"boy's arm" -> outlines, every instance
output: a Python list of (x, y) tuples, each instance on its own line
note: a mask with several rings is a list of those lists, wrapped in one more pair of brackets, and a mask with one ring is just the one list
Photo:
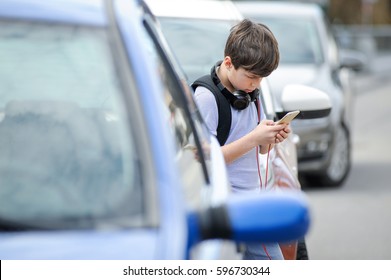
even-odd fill
[(257, 144), (255, 141), (254, 137), (252, 137), (250, 133), (235, 141), (225, 145), (221, 147), (224, 157), (226, 163), (228, 164), (232, 162), (243, 155), (248, 152), (256, 146)]
[[(291, 131), (289, 124), (284, 129), (278, 132), (275, 139), (275, 143), (280, 143), (286, 139)], [(267, 145), (260, 145), (260, 152), (261, 154), (265, 154), (269, 151), (274, 148), (275, 144), (271, 144)]]
[(287, 125), (283, 124), (275, 125), (273, 121), (269, 120), (264, 120), (252, 131), (246, 135), (239, 139), (226, 145), (222, 146), (222, 150), (224, 157), (225, 161), (227, 164), (232, 162), (260, 144), (262, 146), (261, 151), (265, 151), (266, 154), (269, 144), (273, 145), (274, 144), (283, 141), (285, 133), (287, 135), (284, 130), (287, 129)]

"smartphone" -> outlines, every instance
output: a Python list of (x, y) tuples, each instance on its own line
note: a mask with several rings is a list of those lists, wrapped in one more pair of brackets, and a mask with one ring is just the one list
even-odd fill
[(281, 124), (284, 123), (289, 124), (300, 112), (298, 109), (297, 111), (293, 111), (289, 112), (282, 118), (277, 122), (277, 124)]

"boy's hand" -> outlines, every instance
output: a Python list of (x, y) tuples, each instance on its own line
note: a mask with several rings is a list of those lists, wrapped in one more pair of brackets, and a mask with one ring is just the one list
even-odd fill
[(275, 123), (271, 120), (263, 120), (252, 132), (252, 137), (257, 145), (266, 145), (273, 144), (281, 142), (287, 137), (290, 130), (287, 124), (277, 124)]
[(279, 143), (283, 141), (288, 137), (290, 132), (291, 132), (291, 130), (289, 126), (290, 125), (286, 125), (284, 129), (281, 130), (276, 134), (275, 143)]

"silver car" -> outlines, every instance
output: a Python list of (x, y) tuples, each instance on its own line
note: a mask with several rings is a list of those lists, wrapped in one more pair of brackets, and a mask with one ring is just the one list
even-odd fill
[(315, 114), (311, 116), (307, 114), (307, 119), (297, 119), (292, 122), (292, 127), (301, 139), (298, 148), (299, 173), (310, 185), (341, 186), (348, 175), (351, 165), (351, 140), (350, 125), (352, 114), (352, 100), (350, 84), (351, 69), (357, 66), (342, 58), (339, 52), (338, 47), (322, 10), (317, 4), (303, 3), (260, 1), (234, 1), (244, 17), (266, 24), (275, 35), (279, 43), (281, 58), (279, 67), (270, 76), (269, 80), (273, 91), (277, 96), (277, 101), (281, 103), (281, 94), (285, 85), (292, 83), (298, 83), (312, 86), (318, 88), (327, 93), (332, 101), (332, 109), (330, 115), (326, 118), (320, 118)]

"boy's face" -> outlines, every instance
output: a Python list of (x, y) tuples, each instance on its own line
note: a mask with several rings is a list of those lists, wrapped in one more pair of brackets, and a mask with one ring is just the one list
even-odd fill
[(260, 87), (260, 81), (261, 83), (263, 77), (261, 77), (250, 72), (241, 67), (237, 69), (234, 68), (233, 64), (230, 64), (229, 69), (227, 72), (227, 75), (228, 79), (232, 85), (236, 90), (241, 90), (246, 92), (249, 93)]

